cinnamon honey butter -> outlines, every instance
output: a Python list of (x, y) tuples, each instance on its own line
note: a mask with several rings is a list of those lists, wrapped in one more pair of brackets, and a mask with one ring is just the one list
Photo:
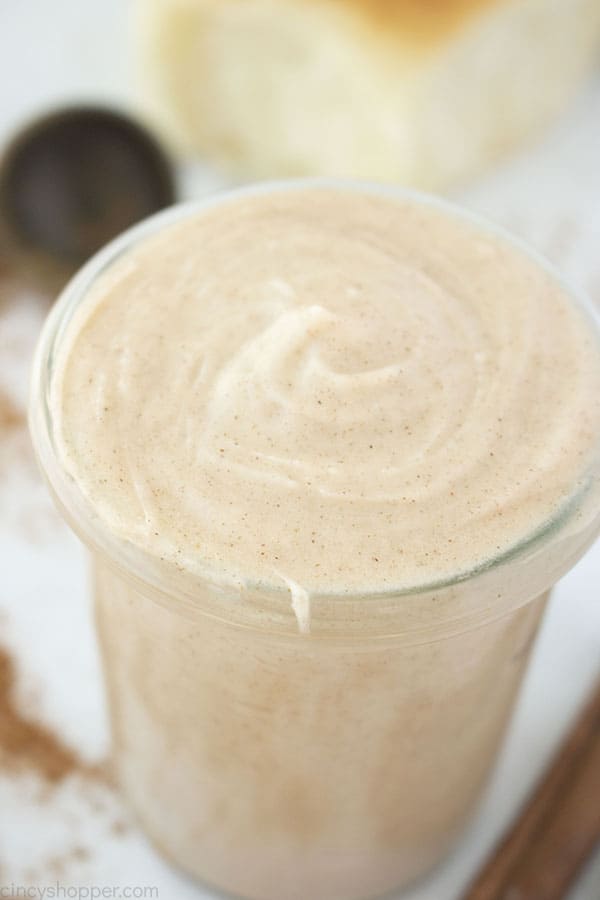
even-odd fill
[(461, 832), (491, 769), (530, 654), (549, 590), (589, 546), (599, 529), (600, 343), (594, 318), (544, 265), (502, 233), (438, 201), (371, 186), (297, 182), (218, 196), (147, 222), (95, 259), (59, 300), (42, 336), (33, 379), (31, 428), (42, 467), (66, 517), (92, 550), (96, 608), (119, 785), (159, 851), (196, 878), (249, 900), (366, 900), (407, 884), (443, 858)]
[(63, 465), (111, 531), (165, 561), (192, 571), (304, 592), (358, 592), (416, 588), (467, 574), (499, 557), (557, 517), (584, 485), (600, 427), (600, 358), (597, 336), (558, 283), (544, 270), (502, 240), (433, 207), (352, 192), (313, 188), (252, 196), (189, 216), (140, 242), (100, 277), (73, 319), (59, 357), (51, 403)]

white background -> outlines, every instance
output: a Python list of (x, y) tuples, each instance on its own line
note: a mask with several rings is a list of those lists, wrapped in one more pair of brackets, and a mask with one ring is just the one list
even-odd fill
[[(0, 478), (0, 643), (13, 649), (20, 662), (19, 696), (90, 761), (104, 757), (108, 742), (82, 550), (54, 512), (35, 473), (26, 449)], [(600, 547), (598, 543), (557, 588), (495, 776), (474, 822), (452, 859), (427, 881), (405, 896), (407, 900), (454, 900), (539, 776), (578, 706), (600, 670)], [(175, 873), (156, 855), (130, 821), (115, 792), (75, 777), (41, 796), (33, 774), (11, 777), (0, 772), (0, 884), (48, 885), (60, 877), (64, 884), (157, 885), (161, 900), (198, 900), (212, 896)], [(600, 75), (549, 133), (484, 180), (454, 195), (459, 201), (503, 223), (548, 254), (577, 286), (590, 292), (600, 305)], [(132, 91), (126, 0), (51, 0), (0, 0), (0, 139), (29, 114), (63, 100), (108, 100), (124, 104)], [(29, 355), (45, 309), (34, 297), (21, 297), (17, 303), (0, 305), (0, 382), (24, 403)], [(214, 174), (198, 166), (181, 173), (182, 193), (191, 197), (220, 182)], [(600, 899), (600, 859), (590, 866), (569, 900)]]

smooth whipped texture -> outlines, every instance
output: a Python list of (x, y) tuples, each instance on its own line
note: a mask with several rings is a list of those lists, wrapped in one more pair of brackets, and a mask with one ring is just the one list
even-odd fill
[(600, 431), (600, 356), (597, 334), (552, 276), (504, 240), (433, 206), (341, 189), (310, 187), (245, 196), (190, 215), (143, 239), (100, 276), (72, 320), (60, 349), (50, 403), (61, 460), (108, 529), (170, 566), (289, 589), (300, 626), (308, 630), (311, 592), (375, 591), (420, 586), (463, 575), (505, 553), (556, 519), (584, 487)]

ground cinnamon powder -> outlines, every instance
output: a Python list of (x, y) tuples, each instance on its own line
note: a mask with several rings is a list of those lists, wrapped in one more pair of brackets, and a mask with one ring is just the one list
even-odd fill
[(13, 466), (21, 460), (26, 459), (29, 454), (29, 442), (26, 427), (26, 414), (12, 399), (4, 389), (0, 386), (0, 483), (10, 478)]
[(25, 417), (23, 411), (18, 408), (4, 390), (0, 389), (0, 430), (4, 433), (9, 432), (21, 427), (25, 424)]
[(15, 770), (32, 769), (47, 781), (56, 783), (75, 771), (89, 770), (72, 750), (62, 743), (59, 738), (46, 727), (23, 716), (17, 707), (14, 699), (15, 677), (15, 670), (12, 658), (5, 649), (0, 648), (0, 764), (3, 769)]

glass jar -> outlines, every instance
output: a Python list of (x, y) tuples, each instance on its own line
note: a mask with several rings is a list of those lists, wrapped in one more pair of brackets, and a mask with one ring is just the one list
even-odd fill
[[(55, 447), (49, 397), (57, 351), (70, 319), (100, 274), (139, 241), (174, 220), (220, 202), (219, 196), (162, 213), (124, 234), (94, 258), (67, 287), (48, 318), (34, 363), (30, 420), (33, 439), (42, 470), (64, 516), (91, 551), (95, 577), (96, 612), (111, 714), (115, 763), (122, 789), (151, 839), (168, 858), (200, 880), (252, 900), (362, 900), (405, 885), (439, 861), (454, 843), (489, 774), (520, 684), (551, 586), (575, 563), (600, 530), (599, 460), (565, 510), (512, 550), (463, 577), (411, 591), (355, 596), (312, 596), (310, 633), (299, 630), (297, 615), (284, 591), (205, 578), (166, 565), (109, 532), (63, 468)], [(385, 187), (347, 185), (348, 189), (398, 193)], [(402, 192), (420, 202), (448, 206), (432, 199)], [(266, 192), (279, 185), (251, 189)]]

